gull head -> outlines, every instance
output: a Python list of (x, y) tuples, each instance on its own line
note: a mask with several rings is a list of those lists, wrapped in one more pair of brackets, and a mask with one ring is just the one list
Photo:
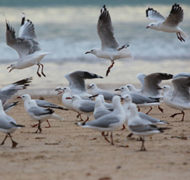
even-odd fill
[(163, 93), (166, 93), (170, 91), (171, 87), (169, 85), (165, 85), (162, 87)]
[(88, 89), (96, 89), (97, 88), (96, 84), (92, 83), (88, 85), (87, 88)]
[(112, 99), (112, 103), (114, 107), (117, 107), (121, 102), (121, 98), (119, 96), (115, 95)]
[(125, 92), (129, 92), (129, 90), (127, 86), (123, 86), (114, 90), (116, 91)]
[(126, 94), (122, 96), (122, 98), (124, 101), (124, 102), (128, 103), (132, 103), (132, 99), (130, 95), (131, 94)]
[(154, 23), (151, 23), (147, 26), (146, 27), (147, 29), (151, 28), (149, 29), (158, 29), (158, 23), (152, 22)]
[(96, 55), (97, 54), (97, 50), (93, 49), (84, 53), (87, 54), (92, 54)]
[(6, 68), (9, 69), (9, 73), (10, 72), (14, 69), (16, 68), (15, 64), (12, 64)]
[(135, 91), (136, 90), (135, 86), (131, 84), (127, 84), (126, 86), (129, 90), (130, 91)]
[(20, 96), (17, 98), (21, 98), (25, 101), (26, 100), (31, 100), (31, 96), (29, 94), (25, 94)]

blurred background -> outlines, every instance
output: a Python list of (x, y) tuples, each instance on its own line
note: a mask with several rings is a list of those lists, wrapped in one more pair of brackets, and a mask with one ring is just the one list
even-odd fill
[[(43, 61), (50, 63), (52, 67), (56, 66), (54, 69), (55, 72), (57, 66), (52, 64), (61, 64), (69, 62), (75, 63), (80, 62), (85, 63), (83, 68), (89, 69), (91, 63), (105, 63), (105, 61), (101, 61), (91, 55), (85, 55), (84, 53), (88, 50), (100, 47), (100, 41), (97, 33), (96, 26), (102, 4), (106, 4), (111, 16), (116, 38), (121, 45), (129, 42), (134, 61), (140, 60), (142, 64), (145, 63), (163, 61), (175, 59), (182, 61), (186, 61), (190, 59), (190, 41), (188, 40), (184, 43), (179, 41), (176, 36), (176, 34), (165, 33), (151, 30), (145, 28), (150, 21), (146, 18), (145, 13), (146, 8), (152, 7), (160, 12), (163, 16), (167, 17), (175, 1), (169, 0), (101, 0), (18, 0), (0, 0), (0, 64), (8, 63), (9, 64), (17, 58), (17, 53), (5, 44), (5, 17), (18, 33), (21, 17), (21, 12), (25, 13), (27, 18), (33, 21), (36, 31), (37, 37), (43, 50), (51, 52)], [(184, 20), (180, 27), (190, 36), (190, 0), (184, 0), (179, 2), (184, 10)], [(20, 73), (19, 78), (23, 75), (19, 70), (15, 71)], [(105, 64), (104, 70), (105, 72), (107, 66)], [(72, 68), (67, 68), (66, 71), (69, 69), (71, 72)], [(146, 72), (150, 72), (150, 67)], [(138, 70), (136, 68), (134, 75)], [(28, 70), (31, 73), (30, 67)], [(34, 71), (36, 67), (31, 70)]]

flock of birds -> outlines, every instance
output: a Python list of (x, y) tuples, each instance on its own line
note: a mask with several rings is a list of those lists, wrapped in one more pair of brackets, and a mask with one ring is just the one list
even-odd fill
[[(155, 118), (148, 115), (154, 105), (164, 114), (164, 109), (159, 105), (163, 102), (170, 107), (180, 110), (182, 112), (171, 115), (171, 118), (181, 113), (183, 122), (185, 114), (184, 109), (190, 109), (190, 89), (190, 73), (180, 73), (176, 75), (165, 73), (138, 74), (137, 77), (141, 84), (140, 90), (132, 84), (128, 84), (111, 91), (99, 88), (96, 84), (92, 83), (87, 86), (85, 84), (85, 79), (103, 78), (102, 76), (85, 71), (75, 71), (65, 75), (65, 77), (69, 82), (69, 87), (58, 87), (54, 90), (58, 93), (62, 95), (62, 99), (63, 107), (41, 99), (32, 99), (29, 94), (24, 94), (18, 97), (24, 101), (24, 107), (29, 116), (39, 123), (32, 126), (37, 126), (36, 134), (42, 132), (41, 123), (47, 120), (49, 128), (51, 126), (48, 119), (64, 120), (62, 116), (57, 115), (53, 109), (70, 110), (77, 113), (76, 117), (81, 119), (76, 124), (81, 127), (94, 129), (100, 131), (106, 141), (114, 145), (113, 136), (112, 132), (117, 129), (127, 127), (130, 132), (129, 137), (135, 134), (139, 136), (142, 143), (140, 150), (145, 151), (146, 149), (144, 144), (145, 140), (145, 136), (161, 133), (170, 128), (166, 127), (158, 127), (157, 125), (162, 124), (167, 125), (167, 122)], [(10, 72), (14, 69), (21, 69), (36, 65), (38, 66), (37, 73), (39, 77), (46, 76), (44, 72), (44, 66), (41, 61), (45, 55), (50, 54), (41, 50), (37, 41), (33, 24), (30, 20), (26, 20), (23, 13), (18, 37), (16, 37), (14, 30), (6, 20), (6, 36), (7, 44), (18, 52), (19, 58), (15, 64), (11, 64), (8, 68)], [(101, 42), (102, 47), (98, 50), (94, 49), (86, 52), (86, 54), (90, 53), (100, 58), (109, 59), (111, 63), (106, 72), (107, 77), (116, 60), (130, 57), (131, 53), (127, 49), (129, 45), (127, 44), (120, 46), (115, 39), (110, 15), (105, 5), (101, 9), (97, 25), (97, 29)], [(15, 120), (10, 116), (5, 113), (19, 102), (9, 102), (9, 99), (19, 91), (26, 88), (30, 85), (32, 78), (26, 78), (4, 87), (0, 89), (0, 130), (6, 134), (4, 139), (1, 144), (2, 146), (8, 137), (11, 139), (13, 149), (17, 146), (17, 142), (12, 139), (12, 133), (18, 128), (24, 127), (24, 125), (17, 124)], [(183, 10), (179, 4), (174, 4), (168, 17), (164, 18), (162, 15), (152, 8), (146, 9), (146, 17), (157, 22), (151, 23), (146, 27), (153, 29), (166, 32), (177, 33), (177, 38), (181, 41), (185, 41), (186, 35), (178, 25), (183, 19)], [(163, 80), (172, 80), (172, 87), (168, 85), (160, 85)], [(147, 113), (139, 112), (142, 106), (146, 106), (151, 107)], [(89, 116), (93, 114), (94, 120), (89, 120)], [(83, 119), (82, 114), (86, 114), (86, 120)]]

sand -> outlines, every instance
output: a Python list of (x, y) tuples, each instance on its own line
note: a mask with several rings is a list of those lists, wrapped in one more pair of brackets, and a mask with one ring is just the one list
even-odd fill
[[(37, 129), (30, 127), (34, 123), (24, 110), (22, 100), (19, 105), (10, 111), (9, 114), (14, 117), (19, 124), (23, 124), (27, 127), (17, 130), (13, 135), (14, 140), (20, 144), (14, 149), (11, 148), (11, 143), (8, 139), (4, 146), (0, 146), (0, 179), (7, 180), (31, 180), (46, 179), (82, 180), (86, 179), (93, 180), (120, 180), (127, 179), (134, 180), (138, 179), (143, 180), (156, 180), (165, 179), (170, 180), (189, 179), (190, 175), (190, 133), (189, 129), (190, 125), (190, 113), (187, 111), (184, 122), (180, 122), (180, 116), (177, 116), (173, 119), (168, 116), (177, 111), (163, 105), (164, 113), (159, 112), (157, 108), (154, 108), (150, 115), (168, 121), (171, 129), (162, 134), (156, 135), (151, 138), (148, 137), (146, 143), (147, 152), (139, 152), (141, 142), (134, 140), (130, 140), (125, 137), (130, 133), (126, 130), (119, 130), (114, 132), (114, 139), (115, 145), (113, 146), (107, 143), (99, 133), (93, 130), (81, 128), (75, 125), (77, 120), (73, 111), (64, 111), (56, 110), (57, 114), (63, 116), (65, 120), (61, 122), (54, 120), (50, 121), (52, 128), (45, 128), (46, 122), (42, 124), (43, 128), (43, 132), (39, 134), (32, 133)], [(46, 99), (55, 103), (60, 103), (57, 97), (50, 97)], [(4, 134), (0, 132), (0, 139), (4, 139)], [(149, 109), (140, 108), (145, 112)]]

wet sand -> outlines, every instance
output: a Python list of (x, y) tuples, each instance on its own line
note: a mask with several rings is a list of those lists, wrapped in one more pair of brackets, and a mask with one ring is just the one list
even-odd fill
[[(11, 148), (11, 143), (8, 139), (4, 146), (0, 146), (0, 175), (2, 180), (28, 180), (47, 179), (82, 180), (86, 179), (93, 180), (118, 180), (127, 179), (134, 180), (138, 179), (143, 180), (156, 180), (165, 179), (170, 180), (189, 179), (190, 175), (190, 133), (189, 129), (190, 125), (190, 112), (187, 111), (184, 122), (180, 122), (180, 116), (177, 116), (173, 119), (168, 116), (177, 111), (163, 105), (164, 113), (159, 112), (157, 108), (154, 108), (150, 115), (168, 121), (171, 129), (162, 134), (154, 135), (151, 140), (148, 136), (146, 143), (147, 152), (139, 152), (141, 142), (134, 140), (130, 140), (125, 137), (130, 133), (126, 130), (119, 130), (114, 132), (114, 138), (115, 146), (109, 145), (99, 133), (93, 130), (78, 127), (74, 124), (77, 120), (73, 111), (64, 111), (56, 110), (57, 114), (61, 115), (65, 120), (61, 122), (54, 120), (50, 120), (52, 128), (45, 128), (46, 122), (42, 123), (43, 129), (42, 135), (33, 133), (36, 129), (30, 126), (34, 123), (24, 110), (22, 100), (19, 105), (10, 111), (9, 114), (14, 117), (19, 124), (23, 124), (27, 127), (17, 130), (12, 137), (20, 144), (14, 149)], [(51, 96), (46, 99), (50, 101), (61, 104), (59, 98)], [(0, 139), (4, 139), (4, 134), (0, 132)], [(141, 108), (143, 112), (147, 112), (148, 108)]]

